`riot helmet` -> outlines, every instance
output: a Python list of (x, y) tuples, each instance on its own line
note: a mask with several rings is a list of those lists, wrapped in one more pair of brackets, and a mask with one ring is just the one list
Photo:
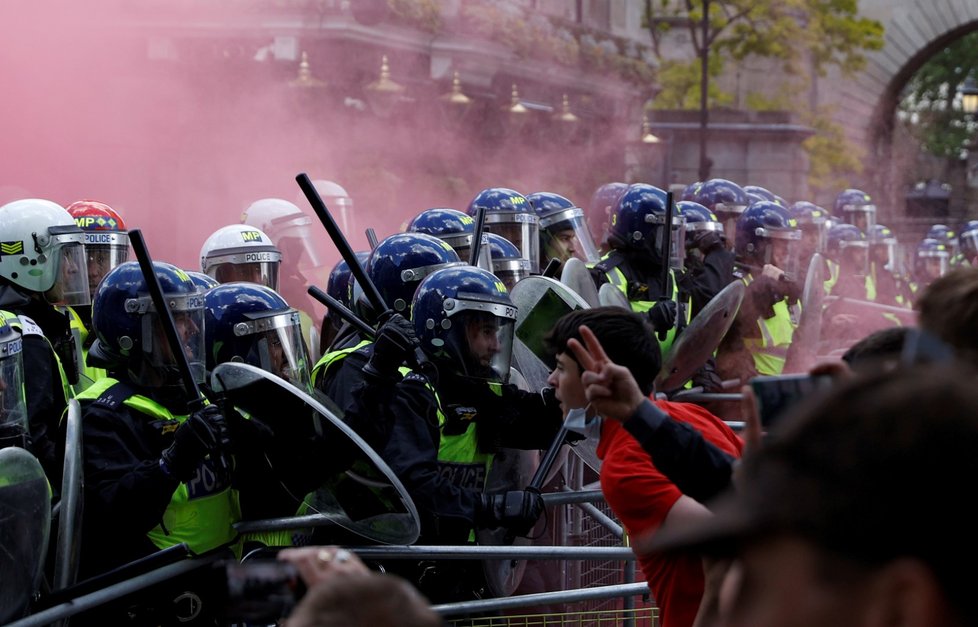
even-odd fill
[[(348, 264), (344, 259), (340, 259), (332, 269), (327, 280), (326, 293), (348, 309), (354, 310), (353, 292), (354, 276)], [(330, 346), (335, 338), (343, 323), (343, 317), (330, 306), (327, 313), (321, 341), (323, 346)], [(365, 268), (369, 255), (369, 251), (358, 251), (354, 254), (361, 268)]]
[(870, 262), (880, 268), (884, 268), (892, 272), (896, 272), (897, 268), (897, 249), (898, 241), (892, 230), (885, 226), (880, 224), (875, 224), (868, 236), (870, 255)]
[(926, 238), (920, 242), (917, 248), (914, 260), (914, 274), (917, 281), (924, 286), (946, 274), (949, 268), (950, 252), (946, 244), (936, 239)]
[(739, 217), (750, 204), (746, 192), (737, 184), (726, 179), (714, 178), (703, 182), (695, 191), (690, 199), (701, 204), (714, 213), (724, 225), (725, 232), (728, 245), (736, 239), (736, 225)]
[(39, 199), (23, 199), (0, 206), (0, 278), (29, 292), (42, 293), (48, 303), (58, 305), (86, 305), (91, 302), (84, 242), (85, 234), (77, 225), (73, 217), (61, 206), (51, 201)]
[(299, 312), (288, 305), (282, 297), (267, 286), (244, 282), (221, 284), (204, 294), (205, 314), (204, 324), (207, 368), (210, 372), (219, 364), (227, 362), (243, 362), (260, 368), (291, 382), (302, 390), (310, 386), (310, 361), (303, 338)]
[(742, 188), (747, 195), (750, 204), (760, 201), (778, 202), (776, 195), (768, 189), (761, 186), (753, 185), (745, 185)]
[(798, 201), (791, 205), (789, 212), (790, 216), (794, 218), (802, 234), (800, 250), (800, 259), (808, 260), (816, 253), (824, 253), (827, 241), (827, 235), (829, 228), (829, 214), (825, 209), (808, 201)]
[(422, 233), (402, 233), (392, 235), (381, 241), (369, 255), (366, 264), (367, 274), (376, 287), (387, 307), (409, 318), (411, 305), (416, 289), (425, 277), (444, 267), (465, 264), (450, 245), (442, 239)]
[(790, 278), (796, 276), (798, 260), (798, 246), (802, 234), (787, 209), (776, 203), (768, 201), (762, 201), (753, 204), (743, 212), (737, 222), (735, 249), (738, 260), (749, 266), (759, 269), (766, 264), (771, 264), (780, 269)]
[(680, 201), (693, 201), (698, 190), (701, 185), (703, 184), (702, 181), (696, 181), (685, 186), (682, 191), (680, 195)]
[(233, 224), (218, 229), (205, 240), (200, 252), (201, 271), (214, 278), (220, 283), (243, 281), (266, 285), (274, 290), (278, 289), (279, 267), (282, 260), (282, 254), (269, 237), (259, 229), (247, 225)]
[(29, 425), (26, 407), (24, 384), (24, 375), (22, 359), (22, 342), (21, 335), (9, 325), (4, 317), (0, 314), (0, 449), (12, 446), (29, 449), (30, 438)]
[(202, 272), (196, 271), (185, 271), (186, 273), (200, 290), (205, 292), (210, 289), (221, 284), (214, 278)]
[(600, 186), (596, 189), (591, 198), (586, 215), (587, 225), (593, 241), (603, 249), (607, 244), (607, 237), (610, 226), (611, 214), (618, 197), (629, 185), (622, 182), (611, 182)]
[(502, 281), (509, 291), (520, 280), (530, 275), (530, 266), (529, 261), (522, 258), (519, 249), (513, 244), (498, 234), (492, 233), (487, 233), (489, 248), (492, 260), (493, 274)]
[(828, 233), (826, 256), (841, 266), (841, 272), (861, 277), (867, 276), (868, 268), (868, 262), (869, 242), (863, 232), (854, 225), (843, 223), (832, 225)]
[(107, 272), (121, 263), (127, 261), (129, 253), (129, 236), (123, 219), (116, 211), (106, 204), (91, 200), (81, 200), (70, 204), (66, 209), (74, 219), (78, 227), (84, 231), (87, 266), (90, 295), (93, 295), (98, 284)]
[(960, 251), (964, 256), (966, 262), (972, 265), (976, 265), (976, 260), (978, 260), (978, 220), (970, 220), (961, 228), (961, 232), (959, 238)]
[(595, 263), (600, 260), (598, 253), (587, 227), (583, 210), (563, 196), (549, 192), (536, 192), (526, 197), (539, 219), (539, 227), (541, 259), (541, 268), (552, 259), (557, 259), (562, 263), (575, 256), (585, 262)]
[[(334, 181), (323, 179), (313, 179), (312, 184), (344, 233), (352, 233), (356, 227), (353, 201), (344, 187)], [(308, 201), (303, 194), (298, 200), (300, 204)]]
[(685, 243), (687, 254), (701, 255), (699, 243), (708, 233), (717, 233), (721, 241), (725, 238), (723, 226), (712, 212), (704, 206), (694, 201), (681, 201), (676, 204), (677, 213), (683, 217), (685, 228)]
[(426, 277), (418, 287), (413, 305), (413, 320), (416, 334), (425, 353), (443, 368), (447, 368), (459, 375), (502, 382), (507, 381), (509, 376), (517, 308), (513, 304), (503, 283), (489, 272), (472, 266), (461, 265), (441, 269)]
[(845, 222), (854, 225), (864, 233), (868, 233), (876, 222), (877, 207), (872, 201), (870, 195), (860, 190), (851, 188), (838, 193), (834, 203), (833, 214)]
[[(113, 368), (126, 369), (134, 382), (146, 387), (182, 390), (183, 384), (178, 366), (138, 263), (133, 261), (120, 264), (105, 276), (96, 291), (93, 303), (92, 327), (97, 338), (90, 349), (90, 355)], [(204, 342), (204, 293), (183, 270), (165, 262), (154, 262), (154, 269), (176, 326), (176, 330), (195, 380), (203, 382), (205, 371)]]
[(324, 258), (314, 233), (312, 218), (306, 214), (296, 205), (286, 200), (277, 198), (265, 198), (254, 202), (242, 213), (242, 223), (257, 228), (267, 235), (283, 257), (283, 264), (291, 268), (307, 269), (320, 267)]
[(935, 239), (945, 244), (952, 259), (957, 252), (959, 244), (959, 240), (956, 232), (945, 224), (935, 224), (930, 227), (924, 239)]
[(511, 189), (498, 187), (484, 189), (475, 196), (465, 212), (474, 217), (480, 208), (485, 211), (485, 229), (503, 236), (519, 248), (523, 257), (528, 260), (534, 273), (539, 273), (539, 221), (528, 201), (522, 194)]
[(684, 219), (678, 211), (674, 211), (671, 233), (667, 235), (665, 231), (667, 193), (652, 185), (637, 183), (629, 186), (625, 192), (618, 198), (612, 216), (609, 240), (613, 248), (620, 248), (636, 252), (646, 256), (655, 263), (662, 264), (663, 237), (671, 237), (669, 266), (676, 269), (682, 268), (685, 251), (685, 232)]
[[(455, 250), (460, 260), (467, 263), (471, 257), (471, 251), (475, 228), (475, 221), (472, 217), (458, 210), (447, 208), (432, 208), (421, 212), (408, 223), (406, 231), (427, 234), (443, 240)], [(488, 250), (485, 234), (483, 234), (479, 255), (476, 265), (488, 270), (491, 266), (491, 256)]]

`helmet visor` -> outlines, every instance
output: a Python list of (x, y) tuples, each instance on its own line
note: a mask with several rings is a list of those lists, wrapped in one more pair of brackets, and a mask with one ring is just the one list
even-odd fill
[(583, 210), (575, 206), (540, 219), (541, 238), (543, 243), (543, 251), (547, 258), (558, 258), (562, 263), (575, 256), (585, 262), (595, 263), (601, 260), (586, 223)]
[(492, 271), (495, 276), (501, 280), (509, 292), (516, 283), (530, 274), (529, 262), (521, 258), (513, 259), (495, 259), (491, 262), (493, 267)]
[(933, 280), (943, 276), (948, 272), (949, 266), (949, 253), (944, 249), (943, 251), (922, 251), (918, 252), (918, 257), (923, 268), (925, 279)]
[(45, 298), (49, 303), (57, 305), (80, 306), (89, 305), (91, 301), (91, 294), (89, 287), (86, 252), (84, 244), (77, 242), (70, 242), (55, 249), (56, 259), (55, 272), (56, 279), (53, 286), (45, 293)]
[[(474, 235), (470, 233), (461, 233), (438, 236), (453, 248), (462, 262), (468, 264), (471, 257), (471, 248)], [(483, 235), (480, 246), (479, 255), (476, 261), (476, 266), (491, 272), (491, 253), (487, 236)]]
[(861, 204), (859, 205), (851, 204), (842, 205), (842, 209), (847, 218), (848, 222), (854, 225), (865, 233), (871, 232), (875, 225), (877, 207), (873, 204)]
[(274, 219), (269, 223), (266, 233), (273, 241), (276, 247), (280, 250), (290, 266), (295, 266), (302, 270), (316, 268), (323, 266), (325, 257), (319, 243), (313, 236), (312, 219), (304, 214), (293, 214)]
[[(789, 279), (793, 279), (798, 276), (800, 238), (771, 237), (764, 239), (765, 247), (764, 260), (766, 264), (770, 264), (782, 270)], [(767, 229), (758, 229), (759, 232)], [(795, 235), (799, 233), (794, 230)], [(781, 234), (787, 231), (780, 231)]]
[(103, 277), (112, 269), (128, 260), (129, 249), (127, 244), (110, 244), (112, 245), (86, 243), (85, 248), (87, 262), (88, 282), (91, 296), (93, 297), (96, 290)]
[(509, 212), (491, 212), (485, 216), (486, 229), (503, 237), (513, 243), (521, 252), (521, 257), (529, 261), (532, 273), (540, 272), (539, 263), (539, 226), (537, 217), (533, 214)]
[[(202, 383), (205, 377), (204, 306), (203, 295), (199, 292), (179, 296), (165, 295), (170, 308), (177, 335), (195, 381)], [(137, 299), (132, 299), (126, 303), (127, 309), (133, 307), (132, 302), (145, 309), (142, 319), (142, 342), (146, 360), (153, 366), (164, 369), (177, 367), (177, 358), (163, 330), (163, 324), (155, 310), (149, 296)]]
[(29, 432), (24, 391), (23, 369), (21, 352), (22, 344), (21, 339), (12, 334), (9, 340), (0, 343), (0, 448), (11, 446), (26, 447)]
[(231, 262), (210, 264), (204, 272), (222, 284), (234, 282), (248, 282), (263, 285), (273, 290), (278, 290), (279, 260), (268, 261)]
[(464, 337), (464, 344), (459, 347), (466, 376), (500, 382), (507, 382), (510, 371), (515, 320), (494, 315), (488, 312), (468, 311), (459, 318), (460, 332)]
[(259, 367), (294, 384), (301, 389), (305, 390), (309, 388), (311, 379), (308, 353), (303, 337), (298, 310), (293, 310), (287, 313), (278, 314), (236, 324), (234, 330), (235, 334), (257, 335), (257, 341), (253, 344), (252, 353), (246, 357), (246, 362)]
[[(684, 267), (685, 253), (685, 237), (686, 229), (684, 217), (674, 214), (670, 232), (669, 265), (671, 269), (680, 270)], [(662, 252), (664, 228), (658, 228), (655, 232), (655, 238), (651, 242), (654, 247), (653, 255), (658, 255)], [(656, 216), (651, 214), (645, 217), (647, 222), (655, 222), (660, 224), (664, 224), (665, 216)]]
[(844, 264), (844, 271), (852, 273), (857, 276), (866, 276), (869, 265), (869, 244), (864, 240), (860, 241), (846, 241), (840, 242), (840, 247)]

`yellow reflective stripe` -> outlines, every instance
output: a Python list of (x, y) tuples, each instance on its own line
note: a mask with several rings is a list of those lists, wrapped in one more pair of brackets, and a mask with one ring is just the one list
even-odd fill
[(327, 353), (320, 358), (313, 368), (311, 378), (314, 385), (318, 382), (321, 376), (325, 376), (325, 373), (332, 364), (365, 346), (372, 342), (365, 339), (353, 346)]
[[(63, 368), (60, 358), (47, 337), (42, 334), (41, 337), (43, 337), (49, 346), (57, 364), (62, 386), (65, 401), (75, 396)], [(16, 330), (21, 335), (23, 335), (22, 328), (22, 322), (19, 316), (11, 312), (0, 310), (0, 318), (7, 322), (9, 326)]]

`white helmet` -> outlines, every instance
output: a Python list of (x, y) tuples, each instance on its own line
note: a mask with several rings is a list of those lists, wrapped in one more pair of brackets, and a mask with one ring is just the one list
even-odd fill
[(39, 199), (23, 199), (0, 206), (0, 276), (13, 284), (32, 292), (43, 293), (48, 303), (64, 305), (86, 305), (90, 303), (84, 233), (66, 209), (51, 201)]
[[(242, 213), (242, 223), (258, 228), (269, 236), (274, 243), (286, 256), (289, 264), (303, 267), (317, 267), (322, 265), (321, 257), (312, 237), (312, 218), (301, 210), (298, 206), (286, 200), (277, 198), (265, 198), (254, 202)], [(303, 256), (309, 258), (304, 261)]]
[(268, 236), (260, 229), (245, 224), (236, 224), (222, 227), (209, 236), (202, 246), (200, 253), (201, 271), (221, 283), (244, 281), (264, 285), (275, 291), (278, 286), (279, 267), (282, 257), (281, 253)]

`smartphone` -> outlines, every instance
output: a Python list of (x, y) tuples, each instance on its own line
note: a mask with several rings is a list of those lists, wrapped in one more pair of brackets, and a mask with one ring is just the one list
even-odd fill
[(750, 384), (756, 400), (762, 427), (769, 428), (777, 422), (803, 399), (828, 388), (831, 384), (832, 378), (828, 375), (791, 374), (775, 376), (758, 376), (751, 379)]

